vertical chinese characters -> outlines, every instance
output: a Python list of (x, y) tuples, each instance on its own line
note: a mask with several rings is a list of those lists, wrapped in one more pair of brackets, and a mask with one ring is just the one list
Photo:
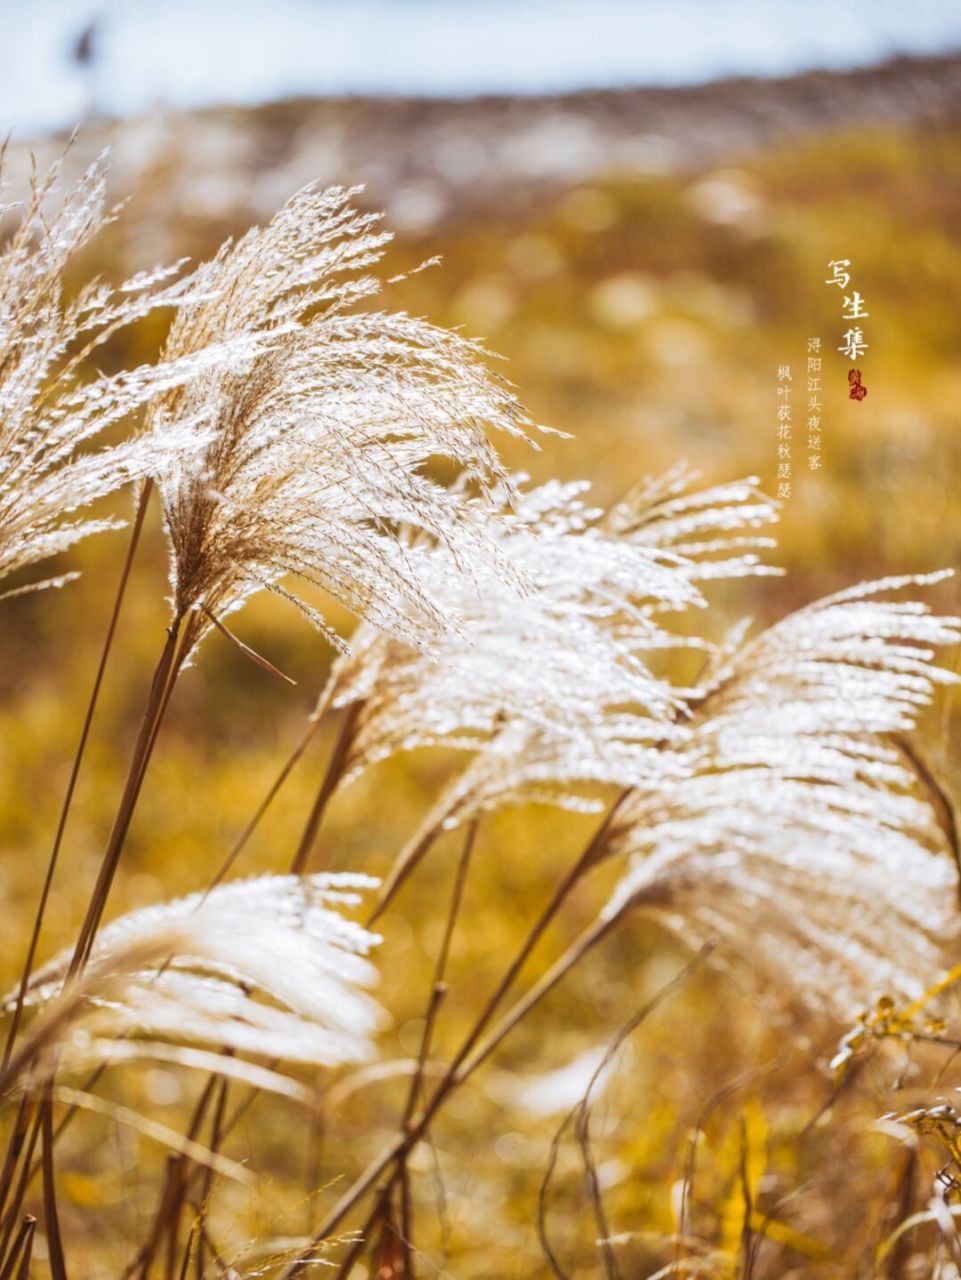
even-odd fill
[(822, 466), (822, 428), (821, 373), (822, 361), (820, 353), (821, 349), (820, 337), (810, 337), (807, 344), (807, 431), (808, 465), (810, 471), (820, 470)]
[(777, 496), (782, 499), (791, 498), (792, 489), (791, 440), (792, 436), (791, 391), (792, 375), (790, 365), (779, 365), (777, 372), (777, 454), (778, 461), (777, 480)]
[[(825, 284), (838, 287), (843, 296), (842, 316), (845, 321), (859, 321), (870, 316), (863, 297), (856, 288), (847, 293), (852, 278), (849, 271), (851, 261), (845, 258), (831, 260), (827, 265), (832, 274), (825, 280)], [(852, 324), (844, 333), (842, 343), (836, 349), (853, 361), (859, 358), (870, 348), (860, 324)], [(868, 391), (863, 383), (860, 370), (852, 370), (849, 379), (850, 389), (848, 397), (857, 401), (863, 400)]]

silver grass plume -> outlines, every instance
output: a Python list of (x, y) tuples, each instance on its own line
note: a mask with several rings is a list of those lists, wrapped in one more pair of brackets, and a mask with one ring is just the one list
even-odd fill
[[(73, 513), (152, 471), (166, 452), (186, 453), (197, 435), (188, 429), (92, 448), (97, 436), (127, 418), (154, 397), (186, 381), (218, 359), (235, 358), (215, 344), (182, 359), (108, 375), (97, 372), (92, 361), (98, 349), (118, 330), (160, 307), (178, 306), (198, 294), (193, 278), (172, 279), (180, 265), (142, 273), (113, 288), (95, 279), (69, 301), (64, 295), (64, 277), (74, 257), (112, 216), (104, 210), (105, 162), (102, 156), (56, 205), (59, 164), (42, 179), (34, 176), (24, 205), (0, 205), (0, 216), (18, 214), (18, 223), (0, 251), (0, 578), (60, 553), (88, 535), (123, 523), (109, 518), (75, 517)], [(63, 583), (63, 577), (17, 590)]]
[[(683, 695), (649, 668), (653, 653), (682, 646), (711, 648), (702, 640), (680, 636), (665, 625), (661, 616), (705, 607), (700, 579), (770, 571), (759, 564), (758, 551), (772, 542), (755, 531), (775, 518), (775, 507), (748, 481), (688, 493), (692, 477), (678, 472), (643, 488), (607, 513), (584, 502), (585, 483), (551, 483), (520, 493), (514, 511), (505, 514), (497, 534), (505, 556), (533, 587), (521, 600), (490, 572), (477, 590), (444, 572), (437, 585), (455, 591), (448, 605), (464, 622), (462, 633), (449, 635), (435, 654), (424, 654), (368, 630), (335, 672), (329, 696), (336, 705), (359, 704), (347, 773), (356, 773), (395, 751), (424, 746), (446, 746), (478, 753), (475, 762), (442, 803), (448, 823), (500, 805), (535, 800), (584, 808), (584, 786), (599, 783), (630, 787), (661, 766), (660, 744), (677, 736)], [(449, 553), (435, 546), (429, 558), (435, 563)]]
[(665, 750), (665, 775), (634, 792), (618, 811), (608, 836), (608, 852), (632, 854), (631, 862), (607, 908), (608, 918), (632, 907), (653, 911), (686, 938), (716, 937), (725, 944), (718, 956), (742, 956), (773, 991), (844, 1019), (881, 993), (916, 997), (940, 971), (958, 926), (956, 872), (932, 807), (918, 796), (917, 780), (892, 736), (909, 732), (937, 686), (957, 678), (933, 664), (934, 648), (961, 640), (961, 619), (935, 616), (921, 603), (877, 600), (876, 594), (938, 581), (943, 575), (883, 579), (831, 596), (800, 610), (747, 642), (738, 642), (693, 696), (686, 740)]
[(154, 411), (154, 426), (164, 432), (171, 422), (206, 416), (211, 439), (200, 455), (176, 458), (157, 476), (169, 530), (174, 613), (178, 619), (190, 615), (193, 641), (260, 589), (272, 590), (295, 602), (338, 646), (342, 644), (318, 611), (281, 583), (288, 576), (321, 589), (376, 626), (421, 645), (452, 623), (429, 588), (421, 566), (426, 551), (396, 536), (406, 528), (448, 548), (460, 574), (491, 555), (485, 530), (461, 490), (447, 488), (430, 474), (439, 458), (482, 492), (505, 479), (487, 430), (523, 435), (530, 423), (506, 386), (487, 371), (482, 349), (464, 338), (402, 313), (351, 309), (379, 292), (380, 282), (366, 270), (380, 261), (390, 236), (379, 229), (379, 215), (356, 212), (350, 202), (355, 191), (308, 187), (288, 202), (268, 225), (227, 244), (203, 272), (214, 298), (180, 310), (167, 343), (167, 358), (180, 359), (216, 338), (228, 342), (255, 336), (263, 348), (242, 375), (216, 369), (194, 385), (173, 391)]
[(780, 575), (780, 570), (763, 562), (760, 553), (777, 547), (777, 539), (757, 533), (759, 528), (776, 523), (779, 506), (759, 490), (757, 476), (700, 488), (700, 474), (682, 462), (659, 477), (648, 477), (605, 515), (601, 524), (608, 534), (628, 541), (636, 547), (643, 548), (660, 564), (672, 566), (692, 582), (762, 575)]
[(240, 1060), (215, 1059), (223, 1050), (281, 1061), (327, 1066), (368, 1058), (372, 1053), (370, 1036), (380, 1020), (380, 1008), (363, 989), (372, 985), (377, 974), (365, 955), (380, 939), (344, 917), (337, 908), (359, 902), (357, 890), (376, 887), (377, 881), (359, 874), (325, 874), (309, 876), (268, 876), (231, 883), (169, 903), (138, 910), (106, 926), (98, 935), (89, 964), (81, 977), (68, 982), (71, 948), (34, 973), (26, 1001), (38, 1014), (27, 1040), (52, 1024), (56, 1029), (43, 1048), (55, 1048), (58, 1073), (105, 1062), (157, 1059), (231, 1073), (273, 1088), (286, 1087), (269, 1072)]

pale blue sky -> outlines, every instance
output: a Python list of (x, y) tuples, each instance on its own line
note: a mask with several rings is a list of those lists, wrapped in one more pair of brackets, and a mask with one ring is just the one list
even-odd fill
[[(74, 122), (95, 102), (99, 110), (118, 115), (143, 111), (161, 103), (178, 106), (258, 102), (298, 94), (381, 93), (467, 95), (487, 92), (530, 93), (594, 87), (690, 83), (727, 74), (780, 74), (816, 67), (846, 67), (878, 61), (894, 53), (935, 53), (961, 50), (961, 5), (954, 0), (637, 0), (257, 0), (0, 0), (0, 134), (12, 128), (19, 136)], [(68, 56), (72, 42), (93, 16), (98, 17), (97, 65), (85, 74)]]

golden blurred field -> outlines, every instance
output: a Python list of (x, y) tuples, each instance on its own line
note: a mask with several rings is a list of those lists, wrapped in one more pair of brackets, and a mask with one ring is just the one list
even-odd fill
[[(801, 411), (794, 419), (793, 496), (785, 502), (775, 558), (788, 575), (716, 588), (716, 631), (748, 612), (760, 621), (857, 579), (958, 565), (961, 542), (961, 367), (961, 128), (863, 129), (780, 142), (699, 170), (658, 174), (623, 171), (504, 209), (455, 210), (424, 233), (400, 233), (387, 262), (398, 273), (438, 253), (443, 262), (390, 289), (386, 301), (486, 340), (536, 419), (573, 437), (544, 437), (540, 453), (511, 444), (504, 455), (536, 479), (588, 477), (602, 502), (684, 460), (713, 482), (753, 474), (776, 493), (778, 366), (803, 385), (808, 338), (822, 340), (824, 469), (809, 472)], [(595, 1147), (613, 1230), (632, 1237), (618, 1252), (624, 1276), (650, 1276), (669, 1263), (692, 1131), (701, 1126), (687, 1229), (705, 1251), (725, 1250), (696, 1274), (734, 1276), (746, 1177), (756, 1197), (754, 1229), (769, 1215), (755, 1277), (926, 1276), (927, 1227), (879, 1264), (874, 1251), (896, 1217), (925, 1204), (934, 1170), (948, 1158), (933, 1138), (913, 1154), (874, 1123), (934, 1079), (935, 1066), (894, 1047), (857, 1073), (820, 1124), (815, 1120), (833, 1092), (826, 1064), (844, 1027), (789, 1024), (729, 976), (702, 970), (631, 1038), (593, 1115)], [(548, 1276), (533, 1222), (552, 1137), (578, 1094), (562, 1070), (598, 1047), (684, 962), (684, 950), (646, 925), (625, 927), (563, 985), (448, 1108), (413, 1164), (424, 1273), (465, 1278)], [(298, 683), (284, 686), (214, 634), (178, 688), (132, 830), (110, 914), (204, 886), (269, 785), (321, 687), (332, 656), (292, 611), (258, 598), (234, 629)], [(5, 982), (15, 980), (125, 548), (123, 533), (88, 541), (66, 566), (84, 570), (79, 584), (5, 603), (0, 681), (0, 842)], [(216, 1223), (224, 1241), (302, 1233), (394, 1130), (403, 1085), (388, 1080), (334, 1093), (336, 1103), (312, 1125), (291, 1105), (261, 1098), (229, 1144), (235, 1159), (254, 1154), (265, 1176), (255, 1195), (226, 1187)], [(44, 956), (72, 937), (98, 865), (166, 619), (166, 565), (157, 509), (151, 511), (67, 837)], [(443, 1057), (519, 943), (535, 907), (590, 834), (594, 819), (538, 810), (503, 815), (482, 828), (435, 1047)], [(143, 1137), (84, 1115), (69, 1132), (61, 1208), (70, 1236), (90, 1242), (82, 1276), (118, 1275), (141, 1233), (163, 1154)], [(393, 1017), (381, 1040), (386, 1060), (416, 1053), (427, 986), (453, 873), (457, 836), (441, 841), (382, 924), (379, 998)], [(378, 768), (334, 801), (323, 833), (323, 865), (382, 873), (450, 771), (449, 759), (425, 753)], [(177, 175), (159, 174), (130, 191), (130, 205), (84, 264), (113, 278), (165, 256), (207, 257), (242, 218), (165, 219), (165, 185)], [(576, 1144), (569, 1133), (560, 1146), (549, 1211), (552, 1237), (570, 1275), (601, 1275)], [(281, 870), (295, 845), (331, 743), (326, 734), (293, 775), (242, 859), (240, 871)], [(848, 400), (839, 291), (824, 285), (830, 259), (846, 258), (867, 305), (864, 402)], [(160, 1067), (117, 1077), (114, 1096), (176, 1127), (198, 1082)], [(615, 871), (608, 868), (582, 890), (536, 955), (533, 977), (596, 912)], [(958, 765), (955, 702), (949, 691), (929, 726), (928, 753), (950, 783)], [(163, 327), (151, 322), (109, 351), (117, 365), (155, 353)], [(930, 597), (957, 613), (961, 591), (951, 582)], [(960, 1072), (950, 1065), (936, 1088), (950, 1096)]]

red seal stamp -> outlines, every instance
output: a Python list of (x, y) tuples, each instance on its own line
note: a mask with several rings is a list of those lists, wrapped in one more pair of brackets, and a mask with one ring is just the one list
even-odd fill
[(867, 388), (863, 385), (861, 371), (857, 369), (851, 369), (848, 373), (848, 380), (850, 385), (849, 398), (859, 401), (863, 400), (867, 394)]

